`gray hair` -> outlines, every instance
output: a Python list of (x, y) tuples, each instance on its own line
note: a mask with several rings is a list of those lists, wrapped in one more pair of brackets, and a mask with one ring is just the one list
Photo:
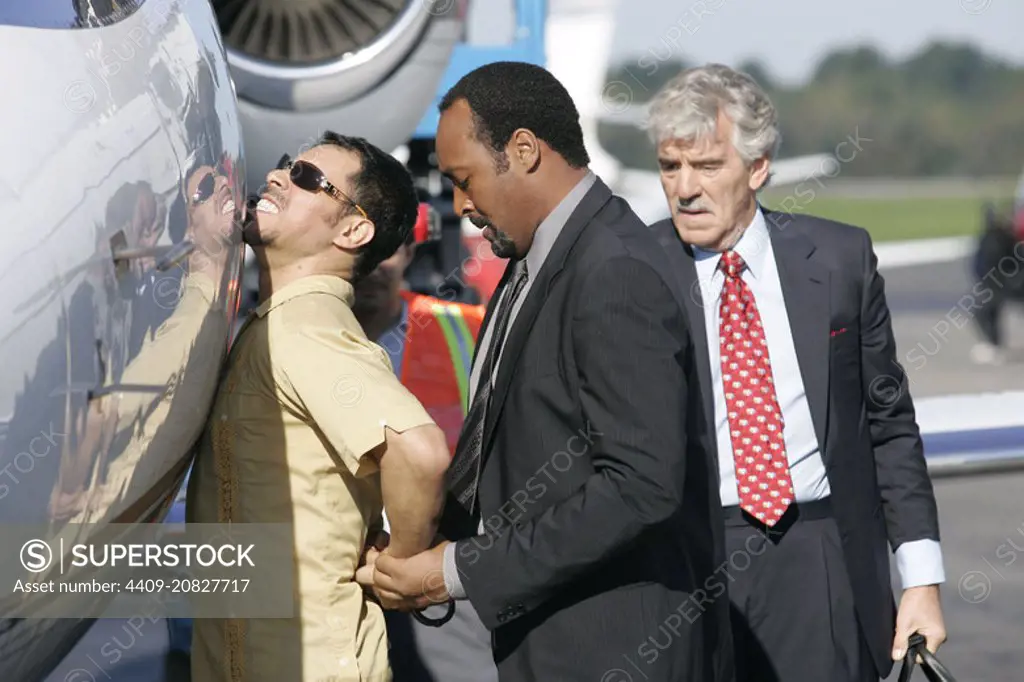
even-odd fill
[(748, 165), (760, 157), (774, 158), (781, 140), (775, 108), (765, 92), (751, 76), (720, 64), (710, 64), (685, 70), (666, 84), (650, 102), (646, 128), (655, 146), (668, 139), (696, 140), (715, 133), (719, 109), (723, 110), (733, 124), (733, 144), (744, 161)]

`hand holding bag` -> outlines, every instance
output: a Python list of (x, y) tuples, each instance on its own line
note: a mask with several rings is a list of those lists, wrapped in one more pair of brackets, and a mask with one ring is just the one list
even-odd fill
[(899, 677), (897, 682), (910, 682), (916, 662), (917, 657), (920, 656), (922, 660), (921, 668), (929, 682), (957, 682), (951, 673), (932, 653), (927, 650), (925, 637), (916, 633), (909, 637), (908, 648)]

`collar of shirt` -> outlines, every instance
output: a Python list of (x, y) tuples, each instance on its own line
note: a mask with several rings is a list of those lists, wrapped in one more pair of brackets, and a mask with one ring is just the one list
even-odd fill
[(335, 297), (342, 301), (346, 306), (351, 307), (354, 300), (354, 290), (351, 284), (339, 276), (323, 274), (305, 276), (294, 281), (274, 293), (257, 308), (256, 313), (261, 318), (267, 315), (269, 311), (288, 301), (300, 296), (316, 293), (324, 293)]
[(530, 279), (534, 279), (542, 266), (561, 231), (586, 194), (596, 182), (597, 177), (592, 171), (588, 172), (559, 203), (540, 224), (535, 232), (531, 246), (526, 256), (526, 263)]
[[(770, 248), (770, 235), (760, 206), (758, 206), (751, 222), (741, 235), (733, 250), (742, 258), (751, 277), (756, 278), (763, 274), (763, 270), (765, 258)], [(720, 281), (724, 276), (718, 268), (718, 263), (721, 257), (721, 253), (704, 249), (697, 246), (693, 247), (699, 281), (710, 283)]]

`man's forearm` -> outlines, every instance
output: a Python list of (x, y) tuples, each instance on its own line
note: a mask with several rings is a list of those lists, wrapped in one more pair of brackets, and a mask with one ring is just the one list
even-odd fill
[(393, 443), (390, 437), (387, 450), (380, 460), (382, 494), (390, 528), (390, 540), (387, 553), (400, 558), (412, 556), (431, 547), (436, 536), (445, 497), (445, 471), (450, 458), (442, 434), (439, 439), (431, 432), (413, 442)]
[(433, 481), (418, 480), (412, 481), (410, 476), (384, 483), (384, 505), (387, 512), (390, 529), (390, 539), (387, 550), (389, 554), (399, 558), (410, 557), (431, 547), (436, 536), (443, 499), (443, 485), (444, 481), (443, 476)]
[(877, 259), (871, 247), (870, 237), (864, 233), (865, 277), (861, 318), (861, 363), (868, 422), (874, 455), (878, 485), (890, 543), (896, 547), (908, 542), (925, 539), (938, 540), (938, 516), (934, 493), (928, 471), (907, 375), (899, 363), (891, 319), (884, 292), (884, 282), (877, 270)]

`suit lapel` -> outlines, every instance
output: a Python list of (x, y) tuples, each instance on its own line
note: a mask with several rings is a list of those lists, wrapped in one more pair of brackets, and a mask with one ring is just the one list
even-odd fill
[(536, 319), (547, 297), (548, 290), (554, 280), (564, 267), (567, 256), (586, 226), (611, 197), (611, 191), (599, 178), (583, 198), (560, 232), (538, 273), (529, 275), (533, 280), (528, 293), (507, 333), (486, 419), (482, 447), (482, 457), (485, 462), (489, 455), (491, 439), (506, 398), (518, 359)]
[(824, 457), (828, 409), (830, 354), (830, 283), (828, 270), (813, 257), (815, 246), (812, 240), (801, 231), (794, 228), (793, 223), (800, 220), (800, 216), (781, 214), (765, 210), (764, 214), (769, 231), (796, 353), (820, 450)]
[(678, 286), (677, 295), (687, 314), (695, 352), (695, 361), (704, 413), (709, 431), (712, 435), (709, 442), (716, 447), (714, 408), (714, 394), (712, 384), (705, 317), (696, 267), (692, 252), (680, 239), (671, 221), (667, 220), (655, 224), (652, 228), (669, 258), (672, 269), (676, 276)]

